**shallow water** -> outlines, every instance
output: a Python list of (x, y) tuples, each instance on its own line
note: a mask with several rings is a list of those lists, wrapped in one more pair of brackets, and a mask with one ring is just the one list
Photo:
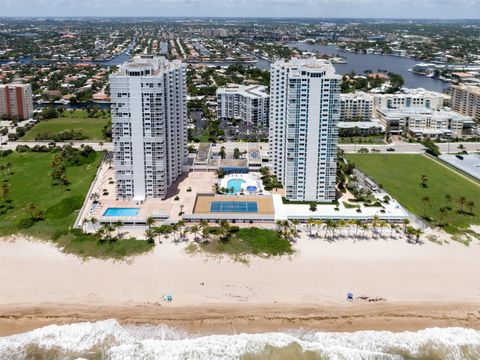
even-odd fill
[(375, 360), (420, 359), (425, 360), (480, 359), (480, 331), (462, 328), (431, 328), (416, 332), (365, 331), (352, 333), (333, 333), (313, 331), (293, 330), (271, 333), (200, 336), (188, 334), (183, 331), (163, 325), (157, 326), (122, 326), (115, 320), (106, 320), (93, 323), (80, 323), (60, 326), (52, 325), (21, 334), (0, 338), (0, 359), (101, 359), (117, 360), (136, 359), (204, 359), (213, 360), (222, 359), (254, 360), (277, 359), (303, 359), (307, 360), (320, 359), (370, 359)]

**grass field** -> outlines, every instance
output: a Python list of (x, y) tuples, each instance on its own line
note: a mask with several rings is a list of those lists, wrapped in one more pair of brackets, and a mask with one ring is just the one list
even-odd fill
[[(77, 214), (77, 210), (81, 208), (84, 198), (95, 175), (101, 156), (97, 153), (92, 154), (94, 158), (92, 162), (81, 166), (68, 166), (67, 175), (71, 183), (69, 192), (63, 186), (52, 186), (50, 176), (50, 163), (54, 154), (48, 153), (34, 153), (30, 152), (20, 153), (15, 152), (0, 160), (0, 164), (12, 163), (13, 175), (2, 174), (1, 178), (10, 185), (10, 191), (11, 205), (15, 208), (0, 216), (0, 234), (5, 235), (16, 233), (18, 220), (29, 216), (23, 211), (27, 203), (33, 203), (41, 210), (46, 211), (46, 219), (37, 223), (25, 232), (31, 235), (43, 237), (52, 237), (55, 232), (65, 230), (72, 226)], [(0, 200), (0, 204), (5, 202)]]
[[(0, 159), (0, 165), (12, 163), (12, 175), (4, 171), (0, 173), (0, 181), (9, 185), (9, 196), (10, 202), (0, 197), (0, 236), (10, 235), (20, 233), (37, 238), (56, 241), (65, 251), (83, 256), (120, 258), (141, 252), (152, 246), (143, 241), (131, 240), (124, 240), (113, 243), (102, 243), (91, 237), (74, 236), (68, 233), (69, 229), (73, 225), (79, 210), (82, 205), (91, 183), (94, 178), (101, 159), (101, 153), (90, 153), (88, 163), (78, 166), (67, 166), (67, 176), (70, 182), (69, 186), (52, 185), (49, 175), (53, 153), (37, 153), (29, 152), (21, 153), (15, 152)], [(18, 228), (19, 222), (31, 216), (24, 210), (28, 203), (33, 203), (40, 210), (45, 211), (45, 220), (37, 221), (32, 227), (25, 229)]]
[(63, 117), (43, 121), (37, 124), (24, 135), (20, 140), (27, 141), (32, 141), (36, 139), (37, 135), (44, 133), (56, 134), (64, 131), (73, 130), (79, 131), (89, 139), (94, 140), (103, 140), (102, 130), (108, 121), (108, 115), (101, 118), (89, 118), (87, 112), (82, 110), (78, 110), (74, 111), (65, 111)]
[[(472, 224), (480, 224), (480, 184), (465, 178), (458, 173), (447, 168), (423, 155), (391, 154), (347, 154), (345, 158), (355, 163), (356, 167), (371, 177), (406, 208), (418, 216), (431, 218), (433, 223), (448, 223), (446, 230), (455, 232)], [(459, 206), (457, 200), (462, 196), (476, 204), (472, 214), (457, 212)], [(423, 188), (421, 181), (421, 175), (428, 175), (428, 186)], [(442, 207), (451, 208), (443, 215), (439, 212)], [(449, 204), (444, 197), (448, 194), (454, 199)], [(429, 196), (430, 202), (422, 202), (423, 196)]]

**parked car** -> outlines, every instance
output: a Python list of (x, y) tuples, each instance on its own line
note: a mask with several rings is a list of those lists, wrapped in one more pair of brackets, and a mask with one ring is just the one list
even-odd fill
[(395, 150), (395, 149), (390, 147), (390, 148), (385, 149), (389, 152), (394, 152)]

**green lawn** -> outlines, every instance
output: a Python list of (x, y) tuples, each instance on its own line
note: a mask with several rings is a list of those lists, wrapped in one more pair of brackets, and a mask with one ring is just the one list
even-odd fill
[[(98, 237), (76, 233), (69, 233), (69, 229), (74, 223), (91, 183), (94, 178), (101, 159), (101, 153), (91, 153), (85, 163), (79, 166), (67, 165), (67, 176), (70, 184), (66, 186), (52, 185), (49, 175), (51, 163), (54, 153), (14, 152), (6, 157), (0, 157), (0, 165), (12, 163), (12, 172), (11, 176), (6, 171), (0, 172), (0, 184), (8, 183), (10, 188), (9, 197), (11, 201), (0, 198), (0, 236), (20, 233), (42, 239), (55, 241), (64, 251), (85, 257), (108, 258), (120, 259), (126, 256), (131, 256), (150, 250), (153, 246), (145, 241), (129, 240), (120, 240), (113, 242), (99, 241)], [(24, 209), (28, 203), (33, 203), (40, 210), (45, 211), (45, 220), (37, 221), (31, 228), (21, 229), (18, 225), (21, 220), (29, 220), (30, 216)]]
[(34, 141), (38, 135), (44, 133), (48, 133), (53, 135), (62, 132), (72, 130), (81, 131), (81, 133), (89, 139), (94, 140), (103, 140), (104, 138), (102, 131), (105, 125), (107, 124), (109, 115), (99, 118), (89, 118), (87, 112), (82, 110), (78, 110), (73, 112), (69, 111), (65, 111), (63, 117), (43, 121), (37, 124), (24, 135), (20, 140), (27, 141)]
[(0, 206), (14, 206), (11, 210), (0, 216), (0, 235), (6, 235), (18, 232), (17, 224), (19, 220), (28, 217), (24, 209), (26, 204), (33, 203), (41, 210), (46, 211), (46, 219), (37, 223), (29, 229), (21, 231), (28, 234), (45, 238), (51, 238), (56, 232), (66, 230), (72, 226), (90, 185), (94, 177), (102, 155), (98, 153), (90, 154), (93, 158), (90, 163), (79, 166), (67, 166), (67, 177), (71, 183), (68, 187), (69, 191), (64, 186), (52, 186), (50, 176), (50, 163), (54, 154), (48, 153), (37, 153), (29, 152), (21, 153), (15, 152), (0, 160), (0, 165), (10, 162), (12, 166), (13, 175), (0, 174), (1, 181), (9, 181), (11, 204), (0, 198)]
[[(389, 193), (410, 211), (420, 216), (424, 216), (424, 210), (427, 217), (431, 217), (434, 223), (444, 222), (449, 224), (446, 229), (454, 233), (459, 227), (464, 229), (473, 224), (480, 224), (480, 183), (468, 180), (455, 171), (449, 169), (423, 155), (391, 154), (346, 154), (347, 159), (354, 162), (356, 167), (371, 177)], [(459, 206), (457, 201), (460, 196), (464, 196), (469, 201), (473, 201), (476, 206), (473, 210), (473, 214), (462, 214), (457, 211)], [(427, 175), (429, 180), (426, 188), (421, 185), (421, 175)], [(442, 218), (439, 209), (445, 207), (451, 208)], [(431, 202), (424, 205), (421, 199), (427, 194)], [(444, 197), (448, 194), (454, 199), (449, 205)]]

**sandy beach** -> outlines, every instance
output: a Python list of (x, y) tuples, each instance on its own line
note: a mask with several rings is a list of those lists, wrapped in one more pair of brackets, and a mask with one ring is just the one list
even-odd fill
[[(480, 328), (480, 245), (474, 242), (468, 247), (452, 241), (448, 244), (440, 245), (427, 241), (420, 245), (409, 244), (404, 239), (364, 240), (345, 239), (329, 242), (324, 239), (310, 239), (304, 234), (295, 246), (296, 255), (275, 259), (251, 258), (248, 265), (225, 259), (208, 258), (201, 254), (190, 256), (184, 252), (185, 244), (175, 244), (165, 241), (150, 254), (125, 262), (91, 260), (83, 261), (75, 256), (62, 254), (53, 244), (20, 238), (0, 240), (0, 336), (21, 332), (52, 323), (60, 324), (114, 318), (123, 323), (164, 323), (194, 332), (256, 332), (300, 327), (331, 331), (351, 331), (367, 329), (413, 330), (434, 326), (456, 326)], [(357, 299), (362, 296), (383, 299), (375, 302)], [(161, 299), (166, 294), (173, 295), (173, 302), (167, 303)], [(352, 303), (346, 301), (347, 292), (353, 292), (355, 299)]]

